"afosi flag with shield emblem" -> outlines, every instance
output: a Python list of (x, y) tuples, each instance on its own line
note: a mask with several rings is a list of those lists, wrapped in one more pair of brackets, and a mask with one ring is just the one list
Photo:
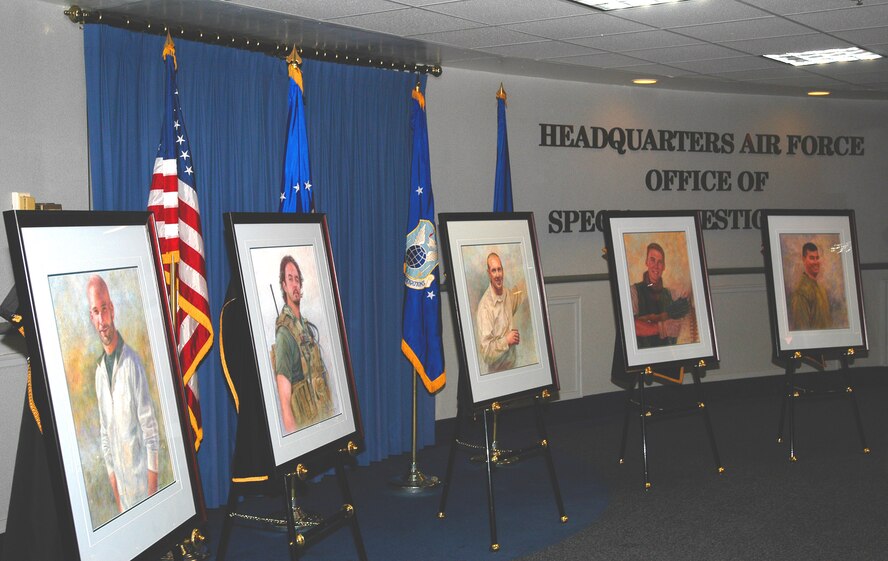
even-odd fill
[(439, 257), (434, 219), (434, 202), (431, 183), (427, 127), (424, 98), (418, 87), (413, 92), (411, 123), (413, 131), (413, 150), (411, 168), (411, 181), (404, 269), (406, 290), (404, 309), (402, 351), (411, 363), (429, 392), (435, 392), (444, 386), (445, 378), (441, 332), (441, 320), (438, 271)]

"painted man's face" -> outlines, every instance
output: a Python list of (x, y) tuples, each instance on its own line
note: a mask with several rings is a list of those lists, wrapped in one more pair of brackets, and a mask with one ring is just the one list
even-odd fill
[(502, 264), (500, 258), (496, 255), (492, 255), (488, 257), (487, 264), (487, 270), (491, 285), (496, 293), (498, 294), (502, 293), (504, 282), (504, 273)]
[(655, 284), (659, 282), (666, 267), (664, 255), (659, 251), (655, 249), (649, 249), (645, 263), (648, 271), (648, 279), (650, 283)]
[(821, 266), (819, 251), (808, 251), (803, 258), (803, 262), (806, 274), (815, 280), (819, 274)]

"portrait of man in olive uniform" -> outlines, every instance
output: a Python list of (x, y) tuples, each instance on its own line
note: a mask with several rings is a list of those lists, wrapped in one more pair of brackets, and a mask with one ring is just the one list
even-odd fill
[(334, 408), (328, 381), (328, 372), (321, 355), (318, 338), (318, 329), (301, 311), (304, 281), (300, 267), (292, 256), (286, 255), (280, 260), (279, 281), (284, 303), (275, 322), (275, 335), (271, 355), (281, 413), (281, 420), (284, 434), (289, 434), (318, 423), (333, 416)]

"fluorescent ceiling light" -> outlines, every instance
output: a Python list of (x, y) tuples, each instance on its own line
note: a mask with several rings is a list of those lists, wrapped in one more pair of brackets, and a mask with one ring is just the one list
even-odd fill
[(838, 62), (845, 62), (877, 59), (882, 57), (878, 54), (866, 51), (857, 47), (853, 47), (842, 49), (832, 49), (782, 54), (773, 54), (763, 55), (764, 57), (795, 66), (800, 66), (831, 63)]
[(810, 91), (806, 94), (809, 96), (815, 96), (813, 97), (822, 96), (828, 96), (832, 93), (831, 92), (823, 90), (824, 91)]
[(571, 0), (577, 3), (581, 4), (604, 11), (608, 11), (647, 6), (684, 1), (685, 0)]
[(634, 78), (633, 83), (640, 85), (649, 85), (656, 84), (657, 80), (656, 79), (646, 78), (638, 78), (640, 79), (635, 79)]

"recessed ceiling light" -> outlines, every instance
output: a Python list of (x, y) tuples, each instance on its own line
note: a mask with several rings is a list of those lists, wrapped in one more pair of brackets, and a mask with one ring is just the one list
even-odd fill
[(764, 57), (795, 66), (800, 66), (831, 63), (838, 62), (845, 62), (877, 59), (882, 57), (881, 55), (864, 50), (856, 47), (841, 49), (832, 49), (792, 53), (763, 55)]
[(832, 93), (828, 91), (810, 91), (806, 94), (809, 96), (828, 96)]
[(657, 80), (656, 79), (646, 78), (640, 78), (638, 79), (634, 79), (633, 82), (634, 84), (643, 85), (649, 85), (656, 84)]
[(686, 0), (571, 0), (571, 1), (603, 11), (608, 11), (647, 6), (685, 1)]

